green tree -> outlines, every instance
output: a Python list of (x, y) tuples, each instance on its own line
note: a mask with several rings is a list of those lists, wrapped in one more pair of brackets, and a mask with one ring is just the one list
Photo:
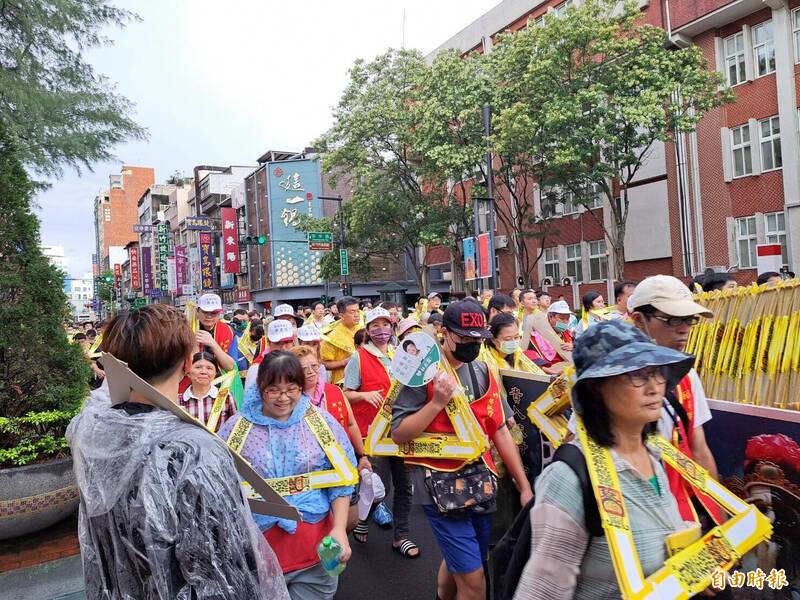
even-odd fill
[[(544, 26), (500, 36), (494, 50), (502, 109), (495, 121), (494, 145), (501, 156), (525, 149), (528, 156), (545, 166), (540, 183), (586, 207), (602, 226), (613, 251), (614, 276), (621, 280), (625, 263), (624, 243), (630, 203), (629, 188), (655, 143), (672, 141), (676, 134), (692, 131), (706, 112), (730, 99), (730, 93), (718, 90), (722, 78), (708, 67), (699, 48), (669, 49), (664, 30), (645, 23), (635, 1), (626, 1), (621, 11), (616, 0), (587, 0), (578, 8), (569, 8), (565, 17), (546, 16)], [(588, 205), (598, 191), (604, 199), (604, 209), (611, 212), (610, 225), (606, 227), (601, 216)]]
[(84, 50), (111, 43), (100, 31), (107, 26), (122, 26), (137, 18), (133, 13), (113, 6), (106, 0), (2, 0), (0, 4), (0, 121), (4, 121), (12, 140), (16, 140), (22, 162), (47, 175), (59, 174), (63, 165), (89, 169), (92, 162), (112, 159), (112, 147), (127, 139), (144, 139), (147, 133), (131, 119), (132, 103), (115, 91), (115, 87), (109, 79), (97, 73), (84, 59)]
[(390, 50), (370, 62), (357, 60), (349, 72), (350, 80), (334, 112), (334, 126), (313, 144), (324, 153), (323, 170), (334, 184), (342, 172), (353, 178), (353, 194), (345, 212), (348, 228), (348, 242), (372, 255), (397, 258), (404, 255), (413, 266), (420, 290), (427, 290), (427, 269), (418, 250), (422, 245), (446, 242), (448, 222), (445, 214), (437, 204), (442, 198), (438, 189), (431, 189), (424, 184), (413, 142), (416, 123), (414, 83), (427, 66), (419, 52), (408, 50)]
[(0, 122), (0, 197), (3, 203), (4, 217), (0, 224), (0, 322), (4, 323), (0, 331), (0, 457), (0, 467), (10, 464), (22, 464), (66, 451), (63, 431), (72, 415), (78, 410), (87, 391), (89, 368), (80, 348), (68, 341), (64, 325), (69, 313), (67, 298), (63, 290), (63, 273), (51, 264), (40, 250), (39, 221), (30, 209), (34, 186), (26, 174), (6, 131)]
[(348, 251), (348, 262), (351, 278), (363, 281), (368, 281), (373, 273), (369, 259), (371, 253), (363, 247), (358, 247), (348, 240), (355, 240), (356, 236), (352, 231), (348, 234), (348, 228), (345, 224), (345, 241), (349, 242), (346, 246), (342, 246), (337, 218), (322, 217), (318, 218), (307, 215), (299, 215), (296, 226), (298, 230), (305, 232), (331, 232), (334, 240), (334, 251), (324, 253), (320, 260), (320, 276), (325, 280), (334, 280), (340, 278), (340, 266), (339, 249), (345, 247)]

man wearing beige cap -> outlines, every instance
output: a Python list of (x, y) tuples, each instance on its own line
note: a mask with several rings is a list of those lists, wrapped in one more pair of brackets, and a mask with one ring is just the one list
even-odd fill
[[(656, 344), (684, 352), (692, 326), (697, 324), (702, 317), (712, 318), (714, 313), (694, 301), (688, 287), (673, 276), (657, 275), (645, 279), (639, 283), (628, 300), (628, 310), (634, 325), (651, 337)], [(703, 425), (711, 419), (711, 414), (703, 387), (697, 372), (693, 369), (667, 397), (658, 427), (660, 433), (704, 467), (714, 479), (719, 478), (715, 460), (706, 442)], [(683, 518), (693, 520), (692, 500), (700, 501), (715, 521), (720, 516), (714, 505), (707, 502), (689, 489), (683, 489), (684, 483), (669, 472), (670, 483)]]

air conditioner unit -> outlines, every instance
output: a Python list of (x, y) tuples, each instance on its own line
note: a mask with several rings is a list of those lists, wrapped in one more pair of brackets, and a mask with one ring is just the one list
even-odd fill
[(553, 285), (553, 280), (549, 277), (544, 277), (540, 282), (541, 286), (548, 287)]
[(728, 271), (728, 268), (724, 266), (718, 266), (720, 265), (716, 266), (711, 266), (707, 267), (705, 271), (708, 272), (708, 271), (712, 271), (716, 273), (724, 273)]
[(566, 286), (571, 286), (572, 284), (572, 278), (568, 277), (564, 277), (561, 281), (561, 285)]
[(669, 42), (677, 48), (682, 49), (689, 48), (692, 44), (692, 39), (684, 35), (680, 34), (672, 34), (669, 39)]
[(500, 250), (503, 249), (508, 248), (509, 243), (508, 236), (504, 235), (499, 235), (494, 237), (494, 245), (496, 250)]
[(565, 204), (562, 202), (556, 202), (553, 206), (553, 213), (556, 215), (563, 215), (565, 210)]

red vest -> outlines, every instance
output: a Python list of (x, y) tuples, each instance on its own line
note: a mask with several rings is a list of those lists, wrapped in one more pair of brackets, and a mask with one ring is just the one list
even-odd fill
[[(235, 336), (231, 327), (225, 323), (221, 322), (216, 322), (213, 333), (214, 340), (218, 343), (223, 351), (227, 353), (229, 352), (231, 345), (234, 342)], [(201, 344), (200, 350), (201, 352), (204, 348)]]
[(325, 382), (323, 394), (324, 394), (323, 406), (342, 426), (347, 434), (349, 421), (347, 404), (347, 400), (342, 391), (338, 386)]
[[(358, 348), (361, 377), (361, 384), (359, 392), (379, 391), (385, 397), (391, 385), (391, 381), (386, 368), (378, 357), (363, 348)], [(361, 436), (366, 437), (369, 428), (379, 410), (367, 401), (361, 401), (352, 404), (353, 415), (358, 425)]]
[(263, 534), (275, 554), (284, 573), (288, 573), (312, 566), (320, 562), (317, 553), (317, 548), (324, 537), (328, 535), (333, 526), (333, 518), (330, 511), (327, 516), (317, 523), (313, 524), (301, 521), (297, 523), (297, 531), (293, 534), (289, 534), (278, 526), (274, 525)]
[[(697, 521), (698, 518), (692, 505), (692, 495), (700, 502), (712, 518), (716, 524), (723, 523), (722, 511), (714, 501), (688, 484), (675, 469), (668, 465), (664, 464), (671, 491), (676, 499), (681, 517), (688, 521)], [(694, 429), (694, 396), (690, 378), (687, 374), (679, 383), (676, 389), (677, 398), (689, 417), (689, 432), (687, 432), (682, 420), (678, 419), (677, 425), (673, 430), (673, 438), (670, 442), (688, 457), (693, 458), (690, 436)]]
[[(483, 431), (491, 438), (502, 424), (504, 420), (498, 384), (489, 370), (489, 386), (487, 392), (479, 399), (471, 403), (470, 406)], [(406, 459), (406, 463), (425, 466), (434, 470), (452, 472), (457, 471), (465, 465), (466, 461), (455, 459), (443, 459), (423, 457), (419, 458)], [(426, 429), (426, 433), (456, 433), (445, 410), (443, 408), (431, 422)], [(497, 471), (491, 456), (491, 452), (487, 449), (482, 458), (490, 470), (497, 475)], [(433, 396), (433, 382), (427, 385), (427, 401), (430, 402)]]

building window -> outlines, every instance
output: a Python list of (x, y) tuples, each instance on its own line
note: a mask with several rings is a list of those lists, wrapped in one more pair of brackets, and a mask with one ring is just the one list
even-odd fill
[(731, 146), (733, 158), (734, 173), (734, 177), (741, 177), (752, 174), (752, 162), (750, 138), (750, 129), (748, 124), (743, 125), (731, 129)]
[(544, 25), (544, 15), (539, 15), (541, 16), (537, 17), (533, 20), (533, 25), (536, 27), (543, 27)]
[(738, 256), (738, 265), (740, 269), (756, 268), (756, 248), (757, 244), (756, 221), (756, 216), (750, 216), (736, 219), (737, 246)]
[(104, 207), (104, 218), (106, 222), (110, 222), (112, 220), (111, 217), (111, 211), (110, 207), (106, 207), (105, 209)]
[(782, 160), (780, 138), (780, 131), (779, 118), (776, 116), (760, 121), (759, 125), (761, 148), (761, 155), (762, 171), (767, 171), (782, 168)]
[(754, 61), (756, 68), (757, 76), (763, 76), (771, 73), (775, 71), (775, 59), (774, 38), (772, 21), (770, 20), (756, 26), (752, 30)]
[(604, 280), (608, 278), (608, 262), (606, 244), (604, 240), (598, 240), (589, 242), (589, 254), (590, 280)]
[(581, 251), (581, 245), (579, 243), (565, 246), (566, 252), (566, 266), (567, 276), (573, 279), (574, 282), (579, 283), (583, 282)]
[(794, 49), (795, 63), (800, 63), (800, 8), (797, 8), (792, 11), (792, 25), (793, 33)]
[(560, 271), (559, 266), (558, 251), (557, 247), (552, 247), (550, 248), (545, 248), (544, 253), (544, 258), (545, 276), (550, 278), (554, 285), (558, 285), (560, 281)]
[(788, 265), (788, 260), (785, 225), (785, 216), (784, 212), (778, 212), (776, 213), (769, 213), (764, 215), (765, 219), (765, 241), (769, 244), (781, 244), (782, 252), (782, 262), (784, 266)]
[(727, 81), (729, 86), (733, 86), (742, 83), (746, 80), (746, 70), (744, 40), (744, 34), (740, 32), (724, 39), (724, 49)]
[(574, 0), (566, 0), (558, 5), (554, 7), (553, 12), (556, 17), (563, 17), (566, 13), (567, 9), (574, 4)]

